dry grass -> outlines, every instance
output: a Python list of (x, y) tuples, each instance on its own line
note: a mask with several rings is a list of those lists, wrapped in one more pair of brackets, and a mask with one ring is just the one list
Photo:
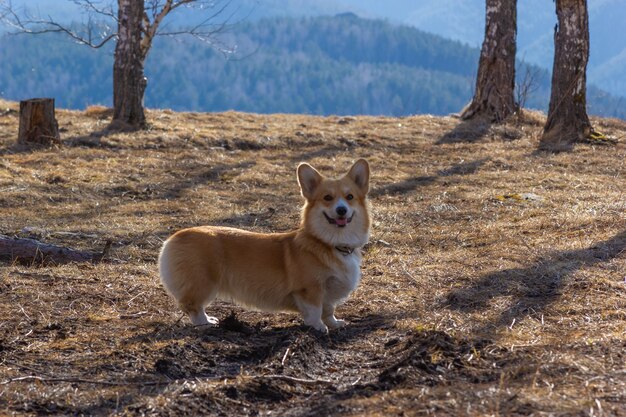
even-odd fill
[[(151, 130), (132, 134), (106, 132), (107, 109), (92, 108), (84, 112), (58, 111), (64, 146), (58, 149), (25, 149), (17, 147), (17, 104), (0, 102), (0, 233), (29, 237), (82, 249), (100, 249), (108, 238), (114, 242), (109, 262), (98, 264), (40, 265), (0, 264), (0, 414), (118, 414), (305, 415), (626, 415), (626, 282), (625, 122), (598, 118), (594, 123), (603, 132), (619, 139), (614, 146), (578, 145), (573, 153), (551, 154), (535, 152), (544, 115), (531, 113), (522, 122), (496, 127), (462, 123), (455, 118), (422, 116), (404, 118), (360, 117), (350, 118), (230, 113), (212, 114), (150, 111)], [(211, 309), (222, 321), (220, 328), (199, 330), (189, 327), (158, 283), (155, 261), (160, 244), (173, 230), (197, 224), (220, 224), (265, 231), (282, 231), (296, 227), (301, 202), (293, 170), (299, 161), (308, 161), (327, 173), (342, 172), (358, 157), (367, 157), (372, 167), (373, 237), (365, 252), (362, 285), (338, 313), (353, 324), (324, 338), (308, 332), (295, 315), (248, 312), (222, 302)], [(541, 199), (531, 201), (496, 198), (509, 193), (534, 193)]]

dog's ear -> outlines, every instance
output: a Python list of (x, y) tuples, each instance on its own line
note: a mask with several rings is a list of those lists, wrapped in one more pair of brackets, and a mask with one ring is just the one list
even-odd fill
[(370, 171), (368, 162), (364, 159), (359, 159), (351, 168), (347, 175), (350, 179), (351, 178), (354, 182), (360, 189), (364, 195), (368, 193), (369, 189), (369, 181)]
[(306, 163), (300, 163), (297, 168), (297, 176), (298, 180), (301, 190), (302, 195), (308, 200), (313, 198), (316, 190), (323, 178), (320, 173), (310, 165)]

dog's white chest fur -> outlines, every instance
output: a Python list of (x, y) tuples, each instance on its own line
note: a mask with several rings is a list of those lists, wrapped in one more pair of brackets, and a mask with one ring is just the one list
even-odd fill
[(348, 284), (352, 291), (356, 288), (360, 280), (361, 274), (360, 268), (361, 260), (360, 256), (353, 254), (345, 257), (344, 262), (347, 268), (346, 279)]
[(337, 271), (332, 277), (327, 280), (326, 285), (326, 294), (325, 298), (333, 304), (334, 304), (348, 297), (353, 290), (357, 288), (361, 276), (360, 267), (361, 259), (358, 254), (353, 253), (345, 256), (341, 254), (339, 255), (342, 265), (341, 271)]

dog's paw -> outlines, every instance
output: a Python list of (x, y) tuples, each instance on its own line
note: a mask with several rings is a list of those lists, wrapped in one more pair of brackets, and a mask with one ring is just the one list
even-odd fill
[(216, 326), (219, 324), (219, 320), (215, 317), (206, 315), (203, 311), (194, 315), (190, 315), (190, 318), (194, 326)]
[(320, 323), (312, 324), (307, 324), (314, 330), (323, 334), (328, 334), (329, 330), (329, 329), (326, 325), (321, 322)]
[(347, 325), (349, 323), (345, 321), (338, 319), (335, 318), (334, 315), (331, 315), (324, 318), (323, 317), (323, 322), (332, 330), (341, 328)]
[(315, 331), (316, 330), (323, 334), (328, 334), (329, 332), (329, 328), (325, 325), (321, 325), (323, 326), (315, 327)]
[(347, 321), (339, 319), (336, 319), (332, 321), (327, 323), (327, 324), (330, 329), (338, 329), (343, 327), (347, 325), (348, 323)]

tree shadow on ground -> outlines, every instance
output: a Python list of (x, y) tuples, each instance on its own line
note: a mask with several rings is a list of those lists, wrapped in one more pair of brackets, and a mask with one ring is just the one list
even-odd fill
[(73, 136), (61, 141), (65, 146), (72, 147), (104, 148), (111, 149), (118, 149), (120, 147), (104, 141), (102, 139), (114, 134), (121, 132), (119, 130), (111, 129), (108, 125), (100, 130), (94, 131), (84, 135)]
[[(290, 160), (295, 163), (306, 162), (319, 157), (333, 157), (340, 153), (345, 152), (345, 148), (338, 145), (327, 145), (321, 148), (310, 150), (290, 157)], [(295, 166), (294, 169), (295, 172)]]
[(474, 118), (476, 119), (462, 120), (450, 131), (442, 135), (435, 143), (439, 145), (444, 144), (464, 142), (476, 142), (486, 136), (490, 129), (491, 123), (487, 120), (479, 118)]
[(134, 203), (138, 200), (161, 200), (166, 201), (179, 199), (187, 190), (200, 186), (210, 187), (212, 182), (217, 182), (226, 173), (250, 168), (256, 165), (256, 161), (244, 161), (234, 164), (218, 164), (212, 167), (204, 167), (199, 164), (188, 171), (188, 175), (182, 176), (173, 180), (156, 184), (129, 183), (105, 188), (98, 190), (99, 198), (107, 201), (96, 207), (71, 213), (63, 212), (58, 217), (65, 219), (89, 219), (97, 217), (101, 213), (116, 208), (121, 208), (126, 205)]
[(498, 271), (485, 275), (469, 287), (454, 289), (447, 294), (445, 302), (448, 308), (464, 312), (471, 312), (487, 309), (489, 302), (498, 297), (513, 296), (513, 300), (508, 308), (504, 311), (494, 320), (486, 324), (482, 330), (491, 334), (495, 329), (510, 325), (512, 320), (526, 313), (538, 313), (559, 298), (563, 287), (568, 277), (583, 267), (590, 266), (609, 261), (619, 256), (626, 250), (626, 229), (607, 240), (583, 249), (574, 250), (558, 251), (540, 259), (533, 264), (525, 268), (517, 268)]
[(398, 195), (403, 195), (412, 192), (421, 187), (429, 185), (436, 181), (438, 177), (434, 174), (429, 176), (421, 176), (411, 177), (399, 182), (385, 184), (376, 187), (370, 191), (369, 196), (371, 198), (376, 198), (385, 195), (389, 195), (393, 196)]
[(211, 222), (212, 225), (221, 226), (225, 226), (241, 228), (258, 227), (271, 227), (274, 223), (273, 219), (278, 210), (274, 207), (268, 206), (267, 208), (260, 211), (252, 211), (245, 213), (216, 219)]
[[(502, 296), (513, 296), (514, 302), (494, 320), (474, 330), (469, 337), (461, 337), (441, 331), (420, 329), (410, 331), (394, 340), (385, 342), (385, 360), (378, 363), (374, 378), (361, 384), (344, 385), (336, 390), (327, 392), (323, 400), (303, 406), (296, 415), (309, 416), (340, 414), (350, 409), (355, 399), (369, 397), (379, 392), (401, 389), (414, 389), (420, 386), (433, 387), (431, 394), (436, 399), (438, 385), (443, 388), (442, 397), (453, 387), (470, 392), (474, 387), (486, 384), (496, 384), (502, 378), (502, 367), (493, 364), (506, 364), (509, 370), (507, 382), (526, 386), (535, 378), (542, 361), (532, 347), (517, 347), (513, 350), (495, 344), (496, 330), (509, 325), (513, 319), (523, 314), (534, 314), (539, 313), (558, 298), (567, 278), (580, 269), (609, 261), (622, 255), (626, 250), (626, 229), (609, 239), (583, 249), (554, 252), (525, 268), (509, 269), (488, 274), (469, 287), (450, 291), (446, 299), (448, 308), (466, 312), (486, 310), (490, 300)], [(502, 414), (517, 414), (527, 409), (528, 403), (513, 396), (504, 404), (499, 404)]]
[(244, 161), (233, 164), (221, 164), (201, 170), (196, 170), (195, 176), (186, 177), (178, 181), (160, 184), (161, 193), (159, 197), (166, 200), (179, 198), (185, 191), (200, 185), (204, 185), (209, 186), (211, 181), (219, 181), (224, 174), (229, 172), (248, 169), (256, 165), (256, 161), (252, 160)]
[(435, 175), (417, 176), (408, 178), (403, 181), (380, 185), (371, 190), (369, 196), (373, 198), (385, 195), (399, 195), (406, 194), (415, 190), (420, 187), (429, 185), (436, 181), (439, 177), (446, 177), (460, 175), (470, 175), (476, 173), (490, 158), (482, 158), (477, 160), (455, 164), (439, 171)]
[(58, 144), (50, 144), (28, 143), (18, 143), (16, 138), (15, 142), (11, 143), (4, 147), (0, 147), (0, 156), (14, 154), (29, 154), (49, 149), (58, 149), (60, 145)]

